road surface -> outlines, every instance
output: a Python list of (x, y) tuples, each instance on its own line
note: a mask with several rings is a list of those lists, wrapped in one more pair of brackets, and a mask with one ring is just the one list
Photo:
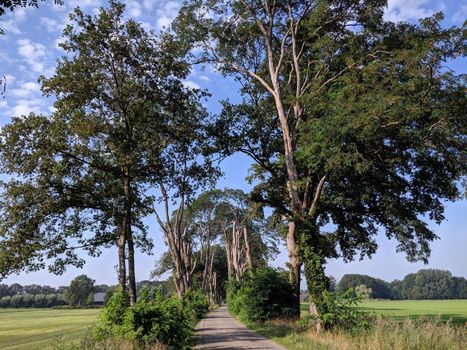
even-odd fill
[(281, 350), (286, 350), (285, 348), (262, 336), (257, 333), (250, 330), (241, 324), (228, 313), (227, 307), (223, 306), (211, 312), (203, 319), (198, 323), (197, 328), (196, 345), (195, 349), (222, 349), (226, 350), (243, 349)]

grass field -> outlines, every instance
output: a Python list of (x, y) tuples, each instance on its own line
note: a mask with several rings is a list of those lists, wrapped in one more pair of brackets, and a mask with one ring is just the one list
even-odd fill
[[(467, 335), (462, 325), (467, 323), (467, 300), (432, 300), (428, 301), (404, 300), (400, 301), (366, 301), (359, 304), (359, 309), (377, 314), (386, 315), (399, 322), (377, 319), (369, 332), (355, 337), (351, 337), (339, 332), (323, 332), (318, 334), (312, 331), (303, 333), (297, 332), (294, 324), (286, 321), (274, 321), (249, 325), (253, 329), (291, 350), (365, 350), (369, 349), (380, 350), (417, 350), (422, 349), (426, 350), (465, 349)], [(434, 322), (420, 323), (412, 320), (423, 316), (438, 318), (442, 322), (450, 320), (457, 326)], [(308, 313), (308, 304), (301, 304), (303, 314)]]
[[(394, 319), (399, 320), (405, 319), (406, 317), (414, 318), (422, 316), (439, 317), (444, 321), (450, 320), (454, 323), (459, 324), (463, 324), (467, 322), (467, 299), (462, 300), (370, 300), (361, 302), (358, 306), (358, 309), (383, 315), (389, 316)], [(301, 304), (302, 312), (308, 312), (308, 304), (306, 303)]]
[(0, 349), (5, 350), (41, 350), (54, 349), (54, 342), (58, 342), (62, 345), (78, 341), (88, 333), (90, 327), (96, 322), (99, 309), (0, 309)]
[(467, 299), (462, 300), (411, 300), (377, 301), (364, 301), (357, 307), (362, 310), (375, 312), (375, 313), (387, 315), (395, 319), (400, 320), (409, 317), (414, 318), (423, 315), (433, 317), (438, 316), (444, 321), (452, 320), (453, 323), (459, 324), (463, 324), (467, 322)]

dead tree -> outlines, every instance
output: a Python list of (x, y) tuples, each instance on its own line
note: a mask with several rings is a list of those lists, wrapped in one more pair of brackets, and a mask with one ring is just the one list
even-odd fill
[(184, 222), (185, 204), (185, 195), (181, 194), (179, 205), (174, 215), (170, 216), (169, 209), (169, 196), (163, 184), (160, 184), (160, 188), (165, 211), (165, 220), (164, 222), (154, 207), (154, 211), (157, 220), (163, 232), (165, 241), (168, 246), (174, 267), (174, 280), (178, 296), (181, 297), (189, 290), (193, 288), (193, 275), (196, 265), (196, 261), (193, 257), (193, 244), (188, 232), (188, 228)]

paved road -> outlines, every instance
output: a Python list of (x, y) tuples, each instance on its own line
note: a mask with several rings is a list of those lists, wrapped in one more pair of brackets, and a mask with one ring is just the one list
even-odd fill
[(196, 349), (222, 349), (226, 350), (243, 349), (283, 350), (287, 350), (285, 348), (248, 329), (233, 318), (228, 312), (226, 307), (221, 307), (207, 314), (207, 317), (200, 321), (197, 326)]

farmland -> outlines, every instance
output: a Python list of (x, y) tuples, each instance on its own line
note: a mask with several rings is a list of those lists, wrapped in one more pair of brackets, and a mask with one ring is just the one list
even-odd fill
[(54, 349), (54, 343), (58, 343), (62, 345), (78, 341), (89, 332), (89, 328), (96, 322), (98, 314), (100, 310), (96, 309), (0, 309), (0, 349), (5, 350), (25, 350)]
[(444, 321), (452, 320), (453, 323), (459, 324), (463, 324), (467, 322), (467, 300), (397, 300), (392, 301), (365, 301), (359, 304), (359, 309), (367, 311), (371, 311), (380, 314), (387, 315), (395, 319), (400, 320), (410, 316), (412, 318), (424, 315), (432, 317), (438, 316)]
[[(467, 300), (370, 300), (361, 302), (358, 306), (358, 309), (365, 311), (372, 312), (377, 314), (389, 316), (394, 319), (401, 320), (408, 317), (415, 318), (422, 316), (435, 317), (439, 317), (443, 321), (451, 320), (454, 324), (463, 324), (467, 322)], [(308, 308), (308, 304), (306, 303), (301, 304), (302, 312), (307, 312)]]
[[(467, 320), (467, 300), (420, 300), (382, 301), (377, 300), (363, 302), (358, 305), (359, 309), (381, 315), (388, 315), (390, 319), (377, 319), (369, 331), (357, 336), (351, 336), (342, 332), (326, 332), (316, 333), (312, 331), (303, 333), (297, 332), (295, 324), (284, 321), (276, 322), (272, 321), (261, 324), (249, 324), (251, 328), (291, 350), (358, 350), (375, 349), (382, 350), (405, 349), (461, 349), (466, 340), (466, 335), (462, 326)], [(410, 320), (417, 319), (424, 316), (433, 317), (434, 322), (418, 323)], [(308, 304), (304, 303), (302, 307), (302, 314), (308, 314)], [(445, 323), (450, 319), (454, 325)], [(399, 322), (390, 321), (392, 319)]]

